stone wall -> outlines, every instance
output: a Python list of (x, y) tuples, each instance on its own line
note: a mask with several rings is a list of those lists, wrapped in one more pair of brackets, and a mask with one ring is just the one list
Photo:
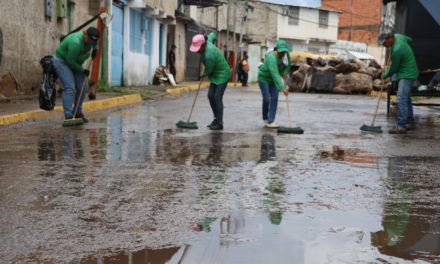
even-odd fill
[[(39, 62), (43, 56), (53, 54), (59, 44), (60, 36), (68, 33), (68, 18), (56, 18), (56, 0), (53, 1), (52, 17), (45, 17), (45, 1), (39, 0), (18, 0), (14, 1), (3, 1), (0, 10), (0, 77), (10, 72), (14, 76), (17, 81), (18, 85), (17, 95), (37, 94), (42, 71)], [(96, 1), (77, 0), (69, 2), (75, 3), (73, 7), (73, 21), (72, 28), (75, 28), (90, 18), (89, 6), (90, 2)], [(2, 93), (0, 86), (0, 94)]]

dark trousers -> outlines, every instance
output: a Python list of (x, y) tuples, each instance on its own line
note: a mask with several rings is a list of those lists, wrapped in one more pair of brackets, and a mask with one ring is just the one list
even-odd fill
[(224, 110), (223, 101), (223, 96), (225, 91), (227, 87), (227, 83), (217, 85), (212, 83), (211, 82), (209, 88), (208, 93), (208, 97), (212, 111), (213, 111), (214, 118), (216, 119), (219, 124), (223, 124), (223, 108)]
[(170, 72), (173, 76), (176, 83), (177, 82), (176, 77), (176, 68), (175, 68), (172, 66), (170, 66)]
[(241, 80), (242, 86), (247, 86), (248, 77), (248, 73), (244, 71), (242, 72), (242, 76)]

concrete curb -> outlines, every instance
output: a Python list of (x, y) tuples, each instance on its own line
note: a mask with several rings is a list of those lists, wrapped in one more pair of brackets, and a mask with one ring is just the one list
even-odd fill
[[(187, 93), (192, 91), (196, 91), (198, 88), (198, 84), (194, 84), (196, 85), (190, 85), (182, 87), (170, 88), (166, 90), (167, 93), (176, 95), (177, 94)], [(201, 89), (207, 88), (209, 87), (209, 83), (207, 82), (203, 82), (201, 85)]]
[[(370, 96), (377, 97), (379, 96), (380, 92), (376, 91), (372, 91), (370, 94)], [(386, 101), (387, 93), (388, 92), (384, 91), (382, 93), (382, 100)], [(396, 101), (396, 97), (397, 96), (393, 95), (390, 97), (392, 102)]]
[[(178, 94), (187, 93), (192, 91), (196, 91), (198, 88), (198, 84), (193, 84), (195, 85), (189, 85), (181, 87), (171, 88), (167, 89), (166, 92), (170, 94)], [(241, 84), (240, 86), (238, 83), (234, 85), (234, 83), (230, 82), (229, 82), (227, 87), (230, 88), (241, 88)], [(210, 83), (208, 82), (203, 82), (201, 86), (201, 90), (202, 89), (208, 88)]]
[[(61, 106), (57, 106), (53, 111), (36, 110), (25, 112), (19, 113), (0, 116), (0, 126), (9, 125), (21, 122), (38, 120), (56, 116), (63, 112), (63, 108)], [(111, 108), (124, 105), (137, 103), (142, 101), (142, 98), (140, 94), (134, 94), (132, 95), (120, 96), (106, 99), (86, 102), (83, 105), (84, 112), (93, 112), (97, 111)]]

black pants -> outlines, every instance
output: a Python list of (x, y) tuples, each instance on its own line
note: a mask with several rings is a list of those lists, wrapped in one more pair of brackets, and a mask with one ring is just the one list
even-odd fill
[(247, 86), (248, 77), (248, 73), (244, 71), (242, 73), (242, 78), (241, 80), (242, 86)]
[(177, 82), (176, 77), (176, 68), (175, 68), (172, 66), (170, 66), (170, 72), (173, 76), (176, 83)]
[(213, 111), (214, 118), (216, 119), (219, 124), (223, 124), (223, 108), (224, 110), (223, 101), (223, 96), (225, 91), (227, 87), (227, 83), (217, 85), (210, 82), (210, 86), (208, 92), (208, 97), (212, 111)]

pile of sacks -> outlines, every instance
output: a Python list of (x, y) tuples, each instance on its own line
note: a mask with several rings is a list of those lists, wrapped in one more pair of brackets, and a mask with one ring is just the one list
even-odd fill
[(324, 92), (342, 94), (368, 94), (375, 90), (379, 90), (382, 84), (381, 77), (383, 69), (375, 60), (363, 61), (357, 59), (347, 61), (335, 59), (328, 60), (308, 58), (306, 63), (298, 64), (294, 64), (288, 77), (286, 80), (286, 84), (291, 92)]

